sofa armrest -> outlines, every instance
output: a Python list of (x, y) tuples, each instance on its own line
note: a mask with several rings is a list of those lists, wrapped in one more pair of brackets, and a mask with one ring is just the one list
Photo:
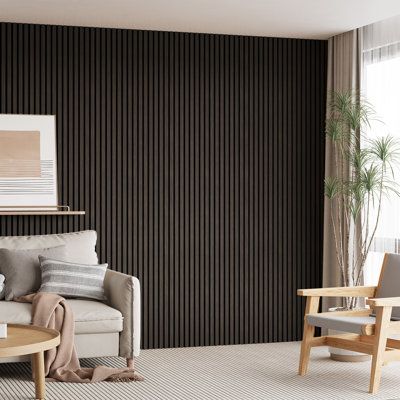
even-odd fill
[(104, 281), (104, 287), (108, 305), (118, 310), (122, 313), (124, 319), (123, 324), (123, 330), (120, 334), (119, 356), (126, 358), (130, 358), (137, 357), (140, 352), (141, 326), (140, 289), (140, 281), (135, 277), (111, 270), (107, 270)]

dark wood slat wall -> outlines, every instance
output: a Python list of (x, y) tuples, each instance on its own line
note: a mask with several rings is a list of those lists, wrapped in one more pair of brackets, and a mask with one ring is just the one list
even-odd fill
[(53, 114), (57, 115), (59, 187), (61, 203), (87, 211), (86, 217), (0, 217), (0, 235), (34, 234), (96, 229), (99, 235), (98, 249), (101, 261), (109, 262), (112, 268), (138, 276), (143, 290), (143, 348), (152, 348), (297, 340), (301, 334), (303, 304), (295, 297), (296, 288), (318, 286), (321, 282), (324, 148), (323, 131), (326, 86), (326, 42), (302, 40), (29, 25), (0, 23), (0, 113)]

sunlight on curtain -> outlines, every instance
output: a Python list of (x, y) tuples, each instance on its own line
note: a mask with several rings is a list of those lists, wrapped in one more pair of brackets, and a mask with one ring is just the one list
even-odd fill
[[(400, 44), (392, 44), (389, 46), (385, 46), (371, 50), (365, 51), (363, 55), (364, 63), (362, 92), (374, 108), (380, 121), (374, 121), (369, 129), (365, 132), (366, 136), (362, 141), (388, 134), (400, 140)], [(383, 200), (380, 220), (365, 267), (364, 278), (364, 284), (369, 285), (377, 284), (384, 252), (400, 253), (400, 198), (395, 195)], [(400, 183), (400, 171), (395, 171), (395, 181)], [(369, 215), (373, 221), (377, 210), (372, 210)]]

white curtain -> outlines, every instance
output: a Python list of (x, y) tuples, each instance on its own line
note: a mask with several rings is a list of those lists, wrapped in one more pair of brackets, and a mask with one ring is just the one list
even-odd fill
[[(400, 141), (400, 16), (363, 27), (363, 77), (361, 87), (362, 91), (377, 113), (377, 120), (372, 123), (371, 128), (367, 131), (365, 140), (389, 134), (395, 137)], [(379, 276), (382, 259), (385, 252), (400, 253), (400, 198), (393, 195), (384, 199), (380, 221), (372, 247), (365, 266), (364, 281), (367, 285), (376, 284)], [(395, 180), (400, 183), (400, 171), (395, 171)], [(371, 211), (371, 218), (375, 215), (375, 211)]]
[(399, 52), (400, 24), (400, 15), (382, 21), (365, 26), (362, 28), (363, 34), (363, 45), (364, 59), (369, 60), (382, 60), (387, 57), (389, 58)]

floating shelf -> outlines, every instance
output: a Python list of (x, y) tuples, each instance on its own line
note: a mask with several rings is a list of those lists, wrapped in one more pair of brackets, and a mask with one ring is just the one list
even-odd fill
[(53, 215), (66, 216), (70, 216), (85, 215), (85, 211), (39, 211), (35, 210), (15, 211), (1, 211), (0, 209), (0, 216), (13, 215)]
[(85, 215), (85, 211), (71, 211), (69, 206), (37, 206), (27, 207), (9, 206), (7, 207), (0, 207), (0, 216), (8, 216), (27, 215), (56, 216), (72, 216)]

